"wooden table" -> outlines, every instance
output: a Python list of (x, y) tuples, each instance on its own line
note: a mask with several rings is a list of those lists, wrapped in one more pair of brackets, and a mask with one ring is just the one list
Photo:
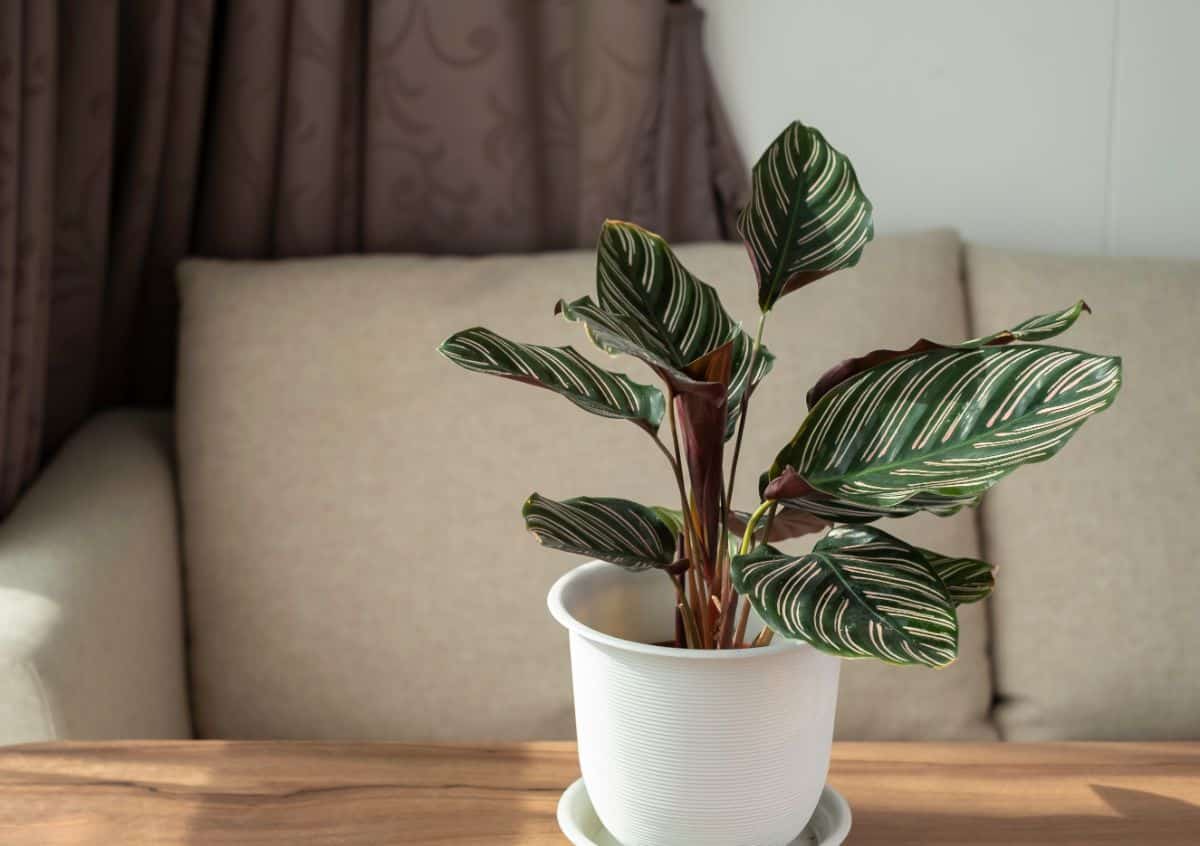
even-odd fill
[[(208, 741), (46, 744), (0, 749), (0, 843), (10, 846), (185, 844), (299, 844), (303, 846), (378, 846), (382, 844), (562, 844), (554, 816), (560, 791), (579, 774), (573, 744), (548, 742), (484, 747)], [(849, 844), (1151, 844), (1200, 844), (1200, 743), (1165, 744), (837, 744), (830, 780), (848, 799), (855, 815)]]

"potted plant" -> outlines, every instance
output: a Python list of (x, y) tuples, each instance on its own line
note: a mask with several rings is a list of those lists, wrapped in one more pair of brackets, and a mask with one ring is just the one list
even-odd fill
[[(978, 503), (985, 491), (1021, 465), (1051, 458), (1089, 417), (1111, 405), (1121, 385), (1121, 360), (1039, 343), (1067, 330), (1087, 308), (1084, 302), (960, 344), (919, 339), (905, 350), (873, 350), (832, 366), (808, 392), (795, 434), (759, 479), (760, 502), (743, 512), (731, 500), (753, 392), (775, 363), (763, 340), (767, 318), (782, 297), (857, 262), (873, 234), (871, 207), (848, 160), (817, 131), (796, 121), (784, 130), (755, 164), (751, 200), (737, 221), (757, 278), (760, 316), (751, 336), (723, 309), (716, 290), (689, 272), (660, 237), (629, 222), (607, 221), (599, 236), (595, 295), (558, 303), (556, 313), (583, 326), (592, 342), (610, 354), (640, 358), (662, 379), (664, 390), (594, 365), (570, 347), (547, 347), (512, 341), (480, 327), (459, 332), (440, 345), (441, 354), (463, 367), (556, 391), (584, 410), (638, 425), (661, 453), (679, 495), (673, 508), (593, 496), (557, 500), (533, 493), (522, 508), (526, 525), (542, 544), (597, 559), (562, 576), (549, 595), (552, 614), (569, 629), (581, 767), (588, 794), (602, 823), (625, 846), (785, 844), (798, 835), (815, 807), (827, 772), (840, 658), (874, 658), (900, 665), (947, 666), (957, 655), (956, 606), (987, 597), (994, 577), (987, 563), (917, 548), (872, 525), (875, 520), (926, 511), (945, 516)], [(809, 552), (782, 551), (776, 543), (822, 531)]]

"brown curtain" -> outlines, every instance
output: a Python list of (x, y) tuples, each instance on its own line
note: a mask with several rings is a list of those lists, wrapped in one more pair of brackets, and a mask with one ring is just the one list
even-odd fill
[(95, 409), (119, 403), (168, 404), (171, 396), (177, 306), (171, 270), (184, 254), (261, 259), (352, 252), (472, 253), (529, 251), (591, 245), (604, 217), (631, 218), (678, 242), (729, 237), (732, 213), (746, 197), (746, 174), (712, 87), (701, 47), (701, 14), (692, 4), (644, 0), (0, 0), (0, 512), (6, 511), (46, 455)]

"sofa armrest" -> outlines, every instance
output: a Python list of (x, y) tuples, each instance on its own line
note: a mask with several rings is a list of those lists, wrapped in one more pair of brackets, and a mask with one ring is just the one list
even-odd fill
[(62, 739), (185, 738), (191, 735), (186, 685), (180, 554), (170, 416), (165, 413), (122, 411), (100, 415), (73, 436), (0, 527), (0, 744)]

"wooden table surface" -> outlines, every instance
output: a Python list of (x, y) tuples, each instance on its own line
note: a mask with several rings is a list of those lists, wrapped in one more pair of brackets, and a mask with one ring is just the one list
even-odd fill
[[(200, 741), (44, 744), (0, 749), (0, 842), (6, 846), (185, 844), (300, 844), (306, 846), (377, 846), (381, 844), (562, 844), (554, 813), (561, 790), (579, 775), (573, 744), (553, 742), (488, 746), (454, 746)], [(1124, 744), (872, 744), (836, 744), (830, 780), (847, 798), (855, 816), (849, 844), (1157, 844), (1200, 844), (1200, 743)]]

